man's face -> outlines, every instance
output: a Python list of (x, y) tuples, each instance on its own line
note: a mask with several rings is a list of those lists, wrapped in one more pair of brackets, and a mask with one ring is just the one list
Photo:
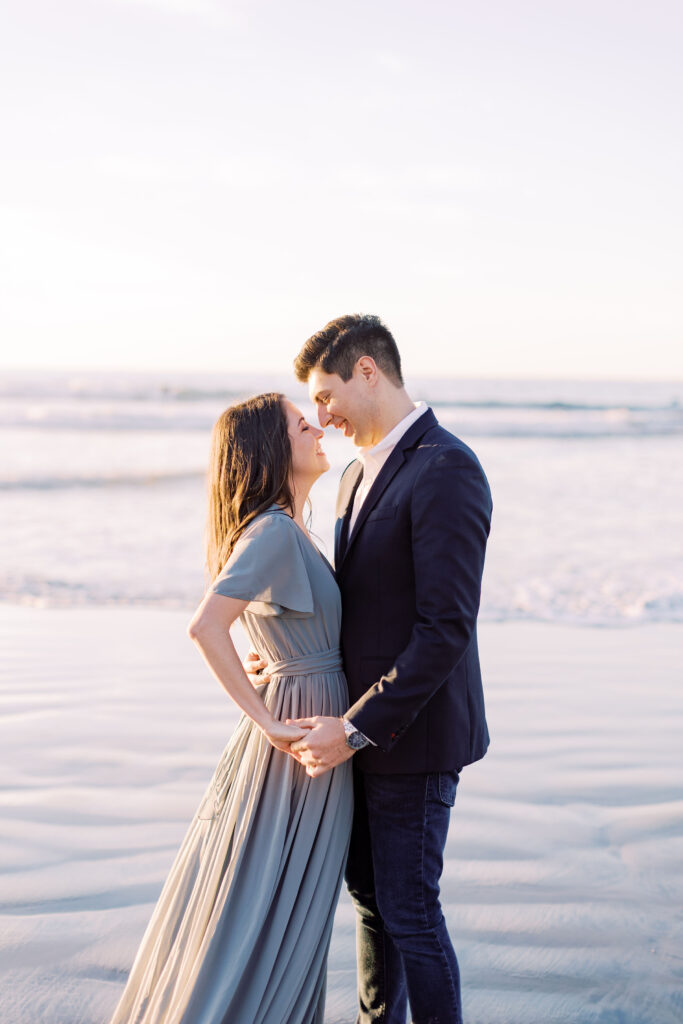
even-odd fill
[(316, 407), (319, 422), (323, 429), (331, 425), (343, 431), (345, 437), (351, 438), (356, 447), (363, 447), (372, 444), (372, 427), (375, 395), (360, 367), (357, 363), (351, 378), (345, 383), (338, 374), (330, 374), (317, 367), (311, 373), (308, 380), (310, 398)]

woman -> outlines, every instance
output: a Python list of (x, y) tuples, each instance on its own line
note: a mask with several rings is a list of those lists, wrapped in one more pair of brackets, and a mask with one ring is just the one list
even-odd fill
[[(208, 565), (213, 581), (188, 630), (216, 677), (244, 713), (218, 764), (217, 769), (177, 855), (139, 949), (112, 1024), (323, 1024), (327, 953), (347, 849), (352, 813), (350, 762), (314, 780), (289, 752), (289, 744), (305, 734), (284, 720), (317, 715), (341, 715), (349, 704), (339, 650), (340, 596), (330, 567), (307, 534), (302, 515), (310, 487), (330, 466), (319, 445), (321, 435), (282, 394), (269, 393), (253, 398), (224, 412), (214, 427), (209, 482)], [(250, 685), (229, 634), (229, 627), (239, 616), (253, 648), (269, 658), (269, 684)]]

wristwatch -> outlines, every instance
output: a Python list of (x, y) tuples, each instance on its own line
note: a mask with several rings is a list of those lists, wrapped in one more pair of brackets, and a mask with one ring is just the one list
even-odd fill
[(346, 743), (352, 750), (360, 750), (370, 743), (369, 739), (363, 734), (349, 721), (342, 719), (345, 733)]

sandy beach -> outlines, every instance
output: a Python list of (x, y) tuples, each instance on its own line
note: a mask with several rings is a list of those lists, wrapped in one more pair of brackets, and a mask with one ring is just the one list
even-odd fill
[[(467, 1024), (673, 1024), (683, 1019), (683, 888), (682, 697), (683, 626), (650, 625), (629, 629), (593, 629), (529, 623), (484, 624), (480, 631), (492, 746), (486, 758), (463, 773), (452, 821), (442, 888), (445, 910), (460, 960)], [(186, 613), (148, 608), (41, 610), (6, 605), (0, 609), (3, 782), (0, 797), (0, 1018), (4, 1024), (105, 1024), (123, 986), (137, 946), (173, 856), (238, 715), (185, 636)], [(330, 962), (327, 1022), (350, 1024), (355, 1014), (353, 912), (344, 894), (338, 910)]]

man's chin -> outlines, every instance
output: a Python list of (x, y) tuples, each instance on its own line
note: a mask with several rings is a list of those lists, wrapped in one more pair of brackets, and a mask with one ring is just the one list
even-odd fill
[(354, 428), (345, 420), (336, 425), (336, 429), (340, 430), (345, 438), (352, 439), (354, 436)]
[(349, 439), (357, 447), (365, 447), (370, 441), (365, 440), (348, 421), (344, 421), (343, 425), (339, 427), (345, 438)]
[(359, 440), (359, 433), (348, 421), (344, 423), (343, 432), (345, 438), (351, 440), (354, 445), (358, 446), (362, 445), (362, 440)]
[(360, 433), (352, 431), (345, 436), (350, 438), (353, 444), (357, 448), (364, 448), (372, 446), (372, 441), (370, 437), (366, 437)]

